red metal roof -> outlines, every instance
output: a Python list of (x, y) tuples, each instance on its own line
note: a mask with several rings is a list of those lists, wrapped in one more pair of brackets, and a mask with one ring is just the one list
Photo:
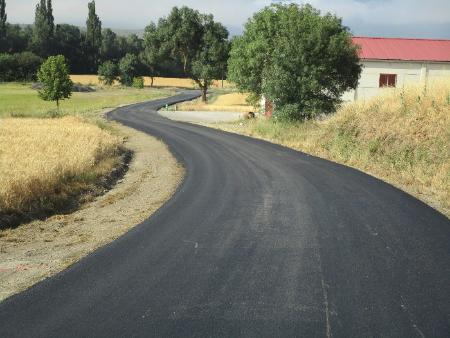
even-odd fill
[(450, 40), (418, 39), (394, 38), (366, 37), (353, 37), (353, 42), (361, 46), (360, 57), (362, 59), (396, 60), (413, 61), (433, 61), (450, 62)]

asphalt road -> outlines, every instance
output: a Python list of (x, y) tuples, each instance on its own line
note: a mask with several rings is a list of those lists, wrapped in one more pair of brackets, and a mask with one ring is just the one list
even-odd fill
[(127, 125), (163, 139), (187, 169), (187, 175), (177, 194), (152, 217), (116, 241), (97, 251), (65, 271), (0, 304), (0, 337), (111, 337), (115, 336), (186, 337), (450, 337), (450, 221), (436, 211), (408, 195), (378, 180), (352, 169), (265, 142), (166, 119), (156, 114), (155, 109), (165, 104), (193, 97), (196, 93), (189, 92), (174, 98), (120, 108), (111, 113), (110, 117)]

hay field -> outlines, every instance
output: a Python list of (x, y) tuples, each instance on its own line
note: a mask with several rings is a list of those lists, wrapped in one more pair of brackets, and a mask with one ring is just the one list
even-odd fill
[[(155, 99), (169, 96), (174, 94), (174, 91), (167, 89), (153, 89), (149, 88), (141, 89), (115, 87), (110, 88), (99, 87), (95, 92), (87, 93), (73, 93), (72, 98), (60, 102), (60, 114), (81, 115), (85, 117), (93, 117), (100, 110), (106, 108), (115, 107), (120, 105)], [(29, 84), (10, 83), (0, 84), (0, 117), (46, 117), (51, 116), (56, 113), (56, 103), (44, 101), (39, 98), (36, 90), (31, 89)]]
[(226, 94), (219, 93), (215, 93), (213, 90), (213, 93), (209, 99), (208, 103), (204, 103), (199, 99), (189, 102), (184, 103), (177, 105), (176, 109), (180, 111), (218, 111), (241, 112), (247, 112), (252, 111), (255, 109), (248, 104), (246, 100), (248, 95), (239, 93), (224, 93)]
[(236, 124), (211, 125), (214, 127), (261, 138), (360, 169), (384, 180), (418, 197), (450, 217), (450, 79), (436, 82), (426, 87), (419, 85), (396, 89), (367, 101), (360, 101), (344, 105), (337, 113), (322, 120), (293, 123), (284, 123), (263, 119)]
[(42, 209), (50, 210), (65, 202), (76, 194), (87, 189), (98, 177), (108, 174), (117, 163), (119, 151), (123, 139), (113, 135), (92, 124), (75, 117), (66, 117), (58, 119), (38, 119), (28, 118), (20, 119), (6, 118), (0, 120), (0, 214), (21, 213)]
[[(197, 88), (197, 86), (193, 80), (184, 78), (174, 78), (154, 77), (153, 87), (166, 87), (187, 88), (191, 89), (193, 88)], [(97, 75), (71, 75), (72, 82), (79, 83), (85, 85), (100, 85)], [(213, 82), (212, 88), (222, 88), (222, 80), (217, 80)], [(151, 81), (150, 77), (144, 77), (144, 82), (145, 86), (151, 86)], [(234, 86), (224, 79), (224, 88), (229, 88)], [(114, 85), (120, 85), (117, 81)]]

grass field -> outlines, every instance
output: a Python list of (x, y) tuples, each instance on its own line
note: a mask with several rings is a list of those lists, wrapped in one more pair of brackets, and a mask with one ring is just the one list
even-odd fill
[(283, 123), (265, 119), (229, 124), (211, 125), (218, 128), (264, 139), (357, 168), (374, 175), (414, 195), (435, 207), (450, 217), (450, 81), (433, 83), (427, 88), (420, 86), (397, 90), (365, 102), (357, 102), (345, 105), (334, 115), (319, 121), (311, 121), (303, 123)]
[[(154, 77), (153, 87), (166, 87), (189, 88), (196, 88), (197, 86), (193, 80), (184, 78), (174, 78)], [(98, 75), (71, 75), (72, 82), (79, 83), (85, 85), (99, 85)], [(218, 80), (213, 82), (212, 88), (222, 88), (222, 80)], [(144, 77), (144, 82), (145, 86), (151, 86), (151, 79), (148, 77)], [(230, 83), (225, 80), (224, 79), (223, 84), (223, 88), (227, 88), (234, 87)], [(116, 85), (118, 84), (116, 81)]]
[[(119, 105), (154, 99), (171, 95), (175, 92), (169, 89), (152, 89), (148, 88), (142, 89), (125, 88), (117, 87), (112, 88), (102, 87), (98, 87), (95, 92), (87, 93), (73, 93), (73, 95), (69, 100), (65, 100), (60, 103), (60, 113), (72, 115), (78, 114), (87, 117), (92, 117), (94, 113), (104, 108), (115, 107)], [(53, 115), (56, 110), (56, 104), (53, 102), (47, 102), (40, 99), (37, 94), (36, 90), (31, 89), (29, 84), (7, 83), (9, 84), (0, 84), (0, 117), (48, 117)]]
[[(97, 88), (95, 92), (87, 93), (74, 93), (72, 98), (61, 103), (60, 113), (56, 114), (55, 103), (42, 101), (37, 95), (37, 91), (30, 89), (30, 84), (0, 84), (0, 228), (21, 219), (27, 219), (29, 215), (47, 214), (75, 201), (82, 193), (95, 190), (97, 182), (108, 175), (123, 160), (120, 151), (123, 140), (110, 131), (100, 113), (103, 109), (124, 104), (165, 97), (173, 94), (173, 90), (161, 89), (149, 89)], [(55, 118), (45, 117), (66, 116)]]

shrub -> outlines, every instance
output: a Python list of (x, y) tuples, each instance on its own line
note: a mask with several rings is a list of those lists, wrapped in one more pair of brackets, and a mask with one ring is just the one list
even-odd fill
[(115, 80), (117, 80), (119, 74), (119, 70), (117, 65), (111, 61), (107, 61), (100, 65), (98, 70), (99, 80), (102, 83), (109, 86), (113, 84)]
[(133, 80), (133, 85), (131, 85), (135, 88), (139, 88), (140, 89), (144, 88), (144, 81), (143, 77), (139, 76), (141, 77), (135, 77)]
[(138, 62), (138, 58), (135, 55), (131, 54), (126, 54), (126, 56), (121, 59), (119, 63), (120, 81), (122, 85), (128, 86), (132, 86), (134, 77), (137, 75)]
[(23, 53), (9, 54), (0, 54), (0, 80), (5, 82), (10, 81), (32, 81), (36, 79), (36, 73), (43, 61), (40, 57), (30, 52), (21, 52)]

